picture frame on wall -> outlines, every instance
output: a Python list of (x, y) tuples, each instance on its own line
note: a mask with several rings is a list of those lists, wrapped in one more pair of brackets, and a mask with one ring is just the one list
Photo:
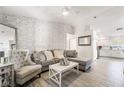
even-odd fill
[(86, 35), (88, 36), (82, 36), (78, 37), (78, 46), (91, 46), (91, 35)]

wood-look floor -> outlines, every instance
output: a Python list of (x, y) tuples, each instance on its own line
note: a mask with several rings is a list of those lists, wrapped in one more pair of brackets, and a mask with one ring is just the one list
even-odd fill
[[(124, 76), (123, 72), (124, 66), (124, 59), (105, 58), (101, 58), (97, 60), (98, 61), (93, 62), (92, 68), (88, 72), (84, 72), (80, 71), (78, 75), (76, 72), (72, 72), (62, 78), (62, 87), (123, 87), (124, 85)], [(57, 84), (50, 80), (49, 79), (48, 72), (45, 72), (41, 74), (41, 78), (37, 78), (33, 79), (23, 86), (28, 87), (58, 87)]]

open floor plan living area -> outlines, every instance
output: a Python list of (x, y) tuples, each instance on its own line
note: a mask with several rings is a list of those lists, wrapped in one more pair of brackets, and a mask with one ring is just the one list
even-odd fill
[(0, 6), (0, 87), (124, 87), (124, 6)]

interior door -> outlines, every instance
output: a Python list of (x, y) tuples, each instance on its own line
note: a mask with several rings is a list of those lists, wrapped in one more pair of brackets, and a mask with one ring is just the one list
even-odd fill
[(71, 38), (69, 41), (69, 49), (72, 50), (76, 50), (76, 38)]

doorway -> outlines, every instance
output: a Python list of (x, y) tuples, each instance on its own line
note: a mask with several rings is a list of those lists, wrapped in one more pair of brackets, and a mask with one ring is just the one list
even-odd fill
[(67, 49), (70, 50), (76, 50), (76, 36), (72, 34), (67, 33)]

